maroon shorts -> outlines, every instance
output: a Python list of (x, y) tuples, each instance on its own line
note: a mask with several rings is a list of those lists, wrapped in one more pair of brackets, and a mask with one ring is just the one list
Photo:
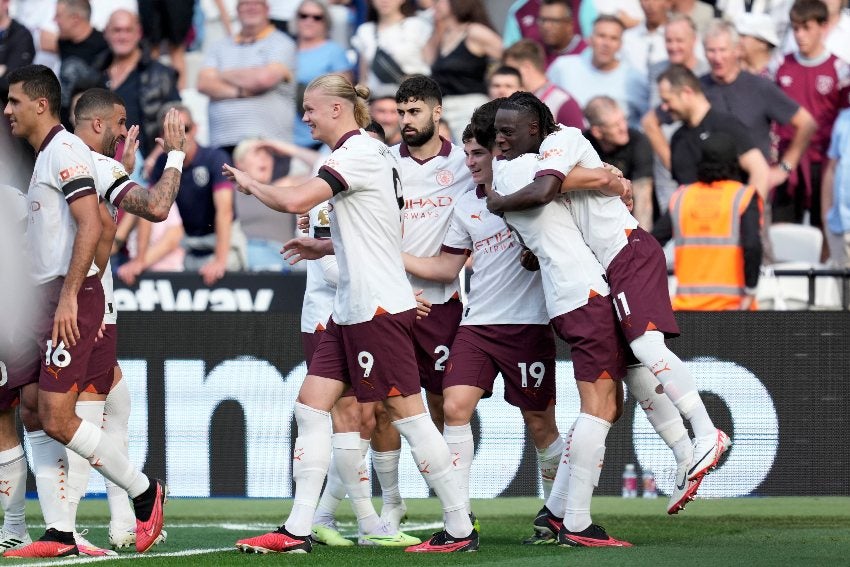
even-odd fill
[(9, 372), (9, 368), (5, 361), (0, 360), (0, 411), (7, 411), (17, 406), (20, 401), (20, 392), (18, 388), (11, 388), (8, 386)]
[(317, 331), (312, 333), (303, 332), (301, 333), (303, 353), (304, 353), (304, 359), (308, 366), (309, 367), (316, 349), (325, 331)]
[(84, 390), (89, 392), (106, 395), (111, 389), (114, 377), (114, 369), (117, 364), (117, 324), (106, 324), (104, 328), (103, 337), (97, 340), (94, 345), (89, 362), (89, 382)]
[(552, 330), (549, 325), (513, 324), (505, 325), (459, 326), (447, 364), (443, 384), (444, 389), (454, 385), (475, 386), (485, 391), (484, 397), (491, 397), (496, 376), (501, 372), (505, 385), (505, 401), (523, 411), (543, 411), (555, 402), (556, 393), (555, 372), (556, 349)]
[(33, 335), (36, 341), (39, 355), (37, 362), (31, 358), (23, 365), (24, 371), (15, 376), (13, 385), (18, 387), (38, 381), (40, 390), (63, 393), (73, 391), (83, 391), (89, 384), (89, 363), (97, 333), (103, 320), (105, 306), (104, 293), (98, 276), (90, 276), (83, 281), (77, 296), (77, 323), (80, 335), (75, 346), (66, 346), (62, 342), (56, 347), (50, 344), (53, 327), (53, 320), (65, 278), (57, 278), (41, 286), (38, 291), (43, 309), (34, 321)]
[(626, 372), (626, 348), (615, 316), (610, 297), (598, 295), (589, 299), (586, 305), (552, 319), (552, 326), (559, 337), (570, 345), (575, 378), (579, 381), (595, 382), (599, 378), (623, 379)]
[(451, 299), (445, 303), (432, 305), (431, 310), (428, 316), (415, 321), (413, 338), (421, 385), (426, 390), (434, 394), (441, 395), (443, 387), (443, 381), (446, 364), (462, 315), (463, 307), (461, 302), (457, 299)]
[(609, 284), (618, 320), (627, 342), (630, 343), (650, 330), (659, 330), (668, 338), (677, 337), (680, 332), (673, 313), (669, 294), (666, 261), (663, 251), (656, 239), (641, 228), (636, 228), (629, 234), (627, 246), (622, 249), (612, 261), (607, 270)]
[(350, 325), (337, 325), (331, 318), (314, 353), (307, 374), (338, 380), (350, 384), (359, 402), (381, 401), (396, 395), (407, 396), (421, 393), (412, 337), (416, 313), (415, 308), (396, 314), (382, 314), (366, 322)]

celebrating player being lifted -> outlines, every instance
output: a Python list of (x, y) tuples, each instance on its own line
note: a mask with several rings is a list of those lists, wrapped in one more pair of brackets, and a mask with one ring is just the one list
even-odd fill
[[(293, 508), (285, 523), (274, 532), (238, 541), (236, 547), (245, 552), (307, 552), (311, 550), (311, 527), (316, 505), (329, 464), (332, 447), (330, 408), (350, 385), (359, 401), (383, 401), (397, 429), (406, 438), (423, 477), (442, 502), (446, 529), (434, 535), (422, 551), (471, 551), (478, 547), (478, 537), (466, 512), (464, 500), (453, 479), (449, 450), (425, 410), (422, 401), (412, 335), (416, 316), (415, 299), (402, 265), (400, 211), (403, 202), (396, 160), (388, 148), (359, 129), (370, 122), (366, 101), (369, 89), (354, 86), (341, 75), (323, 75), (309, 84), (304, 95), (304, 120), (310, 127), (313, 138), (329, 145), (334, 150), (316, 177), (298, 187), (282, 188), (259, 184), (244, 173), (227, 165), (223, 168), (243, 192), (254, 195), (272, 209), (301, 213), (330, 198), (331, 212), (331, 240), (322, 252), (332, 248), (338, 260), (339, 283), (332, 316), (317, 348), (294, 407), (299, 433), (294, 445), (292, 474), (296, 484)], [(299, 253), (305, 259), (314, 259), (322, 255), (304, 247)]]

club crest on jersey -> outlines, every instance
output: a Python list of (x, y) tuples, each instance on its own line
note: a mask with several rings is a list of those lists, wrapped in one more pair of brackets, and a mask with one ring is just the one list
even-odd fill
[(126, 176), (126, 172), (121, 168), (114, 166), (112, 169), (112, 174), (114, 179), (116, 180)]
[(204, 166), (200, 166), (193, 168), (192, 172), (193, 180), (197, 186), (202, 186), (206, 185), (210, 179), (210, 174), (208, 168)]
[(452, 172), (448, 170), (442, 169), (436, 172), (436, 180), (439, 185), (444, 187), (450, 185), (454, 181), (454, 177)]
[(89, 176), (91, 175), (89, 168), (83, 164), (76, 164), (60, 171), (59, 175), (61, 181), (67, 181), (76, 177)]
[(317, 216), (319, 226), (330, 226), (329, 209), (327, 208), (323, 208), (319, 210)]
[(793, 82), (793, 78), (789, 75), (783, 75), (779, 77), (779, 79), (780, 84), (784, 87), (790, 87)]
[(834, 85), (834, 81), (832, 77), (827, 75), (818, 75), (816, 79), (816, 89), (820, 95), (826, 95), (830, 93), (833, 89)]
[(552, 157), (559, 156), (563, 154), (563, 150), (560, 148), (550, 148), (543, 152), (538, 155), (537, 158), (540, 161), (542, 161)]

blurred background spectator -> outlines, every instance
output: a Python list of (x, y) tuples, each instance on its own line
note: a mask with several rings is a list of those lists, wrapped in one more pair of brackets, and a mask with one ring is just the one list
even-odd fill
[(539, 29), (540, 41), (546, 52), (546, 68), (557, 58), (564, 55), (577, 55), (581, 53), (587, 48), (587, 44), (576, 29), (570, 0), (543, 0), (540, 6), (537, 17), (537, 24)]
[(394, 95), (388, 96), (373, 97), (370, 101), (370, 113), (374, 121), (381, 125), (384, 130), (385, 139), (388, 145), (394, 145), (401, 142), (401, 134), (398, 113)]
[(343, 74), (353, 80), (352, 66), (343, 47), (328, 39), (331, 23), (327, 6), (319, 0), (305, 0), (299, 5), (295, 16), (297, 20), (296, 27), (297, 56), (296, 63), (296, 119), (294, 127), (294, 143), (307, 148), (316, 149), (322, 144), (312, 139), (309, 127), (301, 120), (303, 116), (303, 92), (310, 81), (323, 74), (334, 72)]
[(686, 16), (690, 18), (694, 23), (699, 34), (704, 33), (708, 26), (715, 16), (715, 11), (713, 6), (709, 3), (698, 0), (672, 0), (671, 9), (673, 15)]
[(424, 55), (423, 50), (431, 35), (431, 25), (424, 19), (415, 15), (415, 6), (406, 0), (370, 0), (368, 21), (358, 27), (351, 43), (358, 53), (360, 58), (358, 73), (359, 81), (369, 87), (373, 97), (393, 96), (405, 75), (420, 74), (430, 74), (430, 69)]
[(433, 33), (425, 48), (425, 59), (431, 66), (431, 77), (438, 85), (443, 95), (443, 115), (452, 131), (454, 141), (459, 142), (463, 131), (476, 107), (488, 101), (486, 79), (487, 70), (490, 63), (502, 57), (502, 40), (493, 28), (483, 2), (479, 0), (438, 0), (434, 7), (435, 23)]
[(195, 3), (194, 0), (138, 0), (139, 13), (144, 34), (148, 40), (154, 56), (158, 57), (162, 43), (166, 43), (168, 50), (172, 67), (178, 72), (179, 88), (185, 88), (187, 84), (185, 54), (185, 44), (191, 28)]
[(269, 9), (266, 0), (237, 0), (237, 14), (241, 29), (237, 36), (223, 39), (211, 48), (198, 75), (198, 90), (210, 98), (209, 113), (210, 145), (224, 149), (229, 155), (240, 141), (248, 137), (259, 136), (289, 141), (293, 140), (293, 122), (295, 114), (294, 68), (296, 57), (295, 42), (277, 29), (269, 22)]
[(518, 70), (511, 66), (504, 65), (494, 69), (489, 75), (488, 82), (488, 96), (491, 100), (502, 97), (507, 97), (516, 92), (523, 89), (521, 76)]
[(840, 114), (834, 126), (828, 154), (828, 160), (823, 177), (822, 198), (823, 215), (825, 220), (825, 231), (828, 243), (830, 264), (834, 267), (850, 269), (850, 109), (845, 109)]
[(8, 82), (6, 78), (8, 73), (20, 67), (31, 64), (35, 55), (35, 49), (32, 35), (29, 30), (20, 23), (11, 18), (9, 10), (9, 0), (0, 0), (0, 97), (5, 100), (8, 93)]
[(666, 59), (665, 38), (665, 27), (671, 7), (671, 0), (639, 0), (644, 16), (643, 21), (623, 33), (621, 54), (630, 64), (637, 71), (645, 77), (648, 72), (650, 66)]
[(185, 234), (177, 205), (173, 204), (165, 221), (156, 223), (128, 214), (124, 216), (119, 224), (116, 240), (125, 240), (129, 259), (116, 269), (116, 274), (127, 285), (134, 285), (141, 274), (146, 271), (161, 272), (179, 272), (184, 270), (185, 253), (180, 244)]
[(774, 50), (779, 43), (779, 38), (776, 32), (774, 20), (767, 14), (742, 13), (736, 18), (734, 25), (740, 37), (739, 41), (741, 64), (742, 69), (756, 75), (772, 80), (777, 66), (782, 61), (776, 55)]

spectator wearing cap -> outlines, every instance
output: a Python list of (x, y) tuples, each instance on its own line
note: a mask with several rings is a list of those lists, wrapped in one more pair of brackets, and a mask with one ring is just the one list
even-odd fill
[(671, 0), (641, 0), (640, 4), (644, 14), (644, 20), (632, 28), (626, 30), (623, 34), (621, 56), (629, 61), (632, 67), (645, 76), (647, 75), (650, 66), (666, 59), (665, 38), (665, 27), (671, 5)]
[(584, 130), (584, 120), (581, 108), (575, 99), (566, 91), (548, 80), (545, 74), (545, 60), (542, 47), (537, 43), (528, 39), (524, 39), (517, 42), (506, 50), (503, 55), (504, 64), (516, 68), (521, 76), (523, 88), (536, 96), (549, 107), (556, 121), (560, 124)]
[[(827, 50), (824, 43), (827, 31), (827, 8), (821, 0), (797, 0), (790, 11), (791, 26), (798, 48), (797, 52), (787, 55), (776, 73), (776, 81), (782, 91), (811, 113), (818, 125), (804, 154), (787, 181), (776, 188), (773, 204), (773, 221), (803, 222), (807, 213), (812, 226), (822, 226), (820, 199), (821, 175), (834, 122), (840, 110), (850, 106), (850, 66)], [(792, 144), (794, 132), (785, 125), (778, 129), (780, 155)]]
[(741, 59), (741, 65), (744, 71), (772, 80), (780, 62), (775, 56), (775, 49), (779, 42), (774, 20), (766, 14), (744, 13), (738, 16), (734, 23), (736, 29), (740, 37)]
[(209, 97), (209, 138), (211, 146), (221, 148), (230, 153), (242, 139), (259, 136), (292, 142), (295, 110), (294, 71), (296, 55), (295, 43), (292, 39), (275, 28), (269, 21), (269, 10), (266, 0), (237, 0), (237, 15), (242, 28), (238, 36), (225, 38), (211, 48), (198, 75), (197, 89)]
[(790, 140), (783, 152), (776, 157), (776, 165), (771, 168), (770, 187), (774, 187), (786, 181), (791, 172), (797, 168), (817, 126), (811, 114), (803, 107), (786, 95), (771, 81), (742, 70), (739, 58), (739, 35), (732, 24), (717, 19), (710, 28), (704, 39), (705, 52), (711, 69), (710, 73), (701, 77), (702, 86), (706, 96), (714, 108), (734, 115), (745, 124), (765, 158), (772, 162), (770, 132), (773, 124), (788, 125), (791, 130)]
[(546, 54), (546, 68), (558, 57), (568, 55), (578, 55), (587, 48), (587, 44), (579, 33), (577, 33), (572, 10), (569, 0), (543, 0), (538, 11), (537, 20), (540, 36), (540, 42), (544, 47)]
[(672, 0), (672, 15), (679, 16), (687, 16), (693, 21), (699, 34), (704, 33), (715, 16), (714, 8), (711, 4), (698, 0)]
[(663, 245), (672, 238), (674, 242), (674, 274), (677, 279), (677, 290), (671, 301), (675, 310), (719, 311), (726, 310), (754, 310), (756, 306), (755, 297), (762, 257), (762, 248), (760, 234), (763, 206), (761, 199), (755, 188), (742, 183), (734, 139), (727, 132), (710, 132), (699, 143), (701, 157), (697, 165), (697, 182), (679, 188), (673, 195), (668, 212), (660, 219), (652, 233)]
[(648, 140), (644, 134), (628, 126), (624, 112), (613, 98), (606, 96), (599, 96), (591, 99), (583, 110), (590, 127), (583, 133), (603, 161), (619, 169), (624, 177), (631, 180), (634, 204), (632, 213), (642, 228), (651, 232), (653, 217), (653, 159), (652, 150)]
[(548, 68), (547, 75), (550, 81), (567, 91), (583, 106), (593, 97), (599, 95), (608, 95), (615, 99), (627, 111), (630, 125), (636, 127), (647, 108), (649, 95), (647, 77), (637, 71), (625, 60), (619, 57), (624, 29), (624, 25), (616, 16), (602, 15), (596, 19), (589, 41), (590, 48), (579, 55), (561, 56)]

